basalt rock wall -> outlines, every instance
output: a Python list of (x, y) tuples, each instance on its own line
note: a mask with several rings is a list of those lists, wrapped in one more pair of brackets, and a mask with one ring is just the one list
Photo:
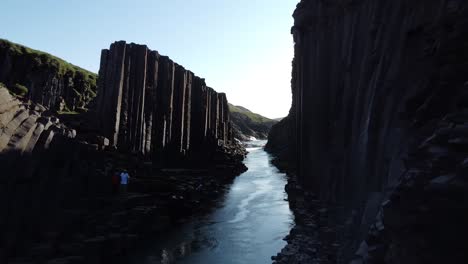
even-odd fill
[(100, 132), (110, 139), (110, 144), (119, 149), (142, 154), (147, 157), (152, 157), (155, 161), (160, 162), (163, 156), (169, 156), (186, 157), (192, 154), (202, 152), (211, 145), (230, 145), (233, 139), (226, 94), (218, 93), (211, 88), (206, 86), (205, 81), (183, 67), (175, 63), (169, 58), (149, 49), (145, 45), (127, 44), (123, 40), (112, 44), (109, 50), (102, 51), (98, 85), (98, 96), (96, 100), (96, 113)]
[(16, 99), (10, 95), (7, 89), (0, 87), (0, 169), (1, 173), (0, 190), (0, 226), (4, 231), (0, 237), (0, 260), (4, 262), (5, 255), (15, 254), (14, 249), (18, 248), (19, 244), (25, 243), (25, 237), (32, 238), (37, 238), (46, 233), (50, 227), (57, 223), (54, 219), (54, 211), (65, 196), (70, 195), (79, 190), (80, 186), (72, 184), (72, 175), (66, 173), (65, 169), (71, 165), (71, 145), (61, 146), (76, 135), (75, 131), (66, 127), (55, 117), (51, 116), (45, 108), (39, 105), (25, 103)]
[[(40, 105), (12, 96), (6, 88), (0, 87), (0, 228), (5, 231), (0, 233), (0, 263), (14, 263), (10, 259), (39, 258), (38, 262), (46, 262), (45, 259), (56, 257), (58, 248), (66, 249), (61, 246), (76, 236), (82, 236), (77, 240), (86, 243), (83, 234), (94, 236), (96, 231), (89, 230), (96, 225), (88, 218), (97, 207), (110, 208), (98, 202), (111, 194), (110, 176), (118, 168), (128, 168), (133, 177), (144, 175), (144, 169), (140, 169), (141, 162), (135, 157), (105, 150), (109, 142), (102, 137), (94, 134), (82, 135), (64, 125), (51, 111)], [(87, 263), (106, 263), (104, 262), (83, 261)]]
[[(323, 0), (303, 0), (298, 5), (294, 15), (295, 23), (292, 29), (295, 45), (295, 58), (293, 62), (293, 104), (290, 116), (296, 122), (282, 122), (272, 129), (271, 138), (278, 131), (292, 131), (295, 136), (298, 178), (302, 187), (315, 193), (323, 200), (333, 202), (343, 208), (342, 216), (354, 224), (353, 237), (357, 240), (365, 238), (368, 228), (373, 222), (382, 203), (408, 173), (409, 168), (432, 162), (421, 156), (416, 161), (409, 158), (409, 153), (433, 133), (438, 125), (448, 113), (461, 112), (466, 106), (466, 89), (468, 57), (468, 5), (465, 1), (451, 0), (407, 1), (359, 0), (355, 1)], [(439, 226), (442, 222), (432, 223), (421, 215), (415, 216), (409, 212), (419, 206), (428, 207), (432, 196), (414, 190), (413, 195), (393, 201), (394, 211), (383, 217), (383, 222), (391, 223), (390, 218), (398, 214), (402, 220), (414, 217), (426, 225)], [(450, 251), (442, 252), (432, 242), (436, 235), (413, 232), (405, 238), (402, 233), (417, 227), (405, 223), (392, 233), (392, 247), (410, 238), (419, 246), (433, 253), (433, 261), (442, 261), (440, 257)], [(425, 263), (419, 254), (402, 249), (391, 253), (390, 263)], [(424, 168), (432, 172), (415, 182), (425, 182), (419, 188), (449, 167), (443, 169), (428, 165)], [(456, 217), (444, 219), (445, 226), (458, 226)], [(448, 243), (455, 243), (448, 233), (438, 236)], [(402, 203), (414, 204), (413, 209), (402, 206)], [(446, 198), (445, 202), (448, 208), (452, 198)], [(466, 150), (456, 149), (456, 153)], [(434, 214), (442, 213), (435, 209)]]
[[(115, 252), (106, 247), (100, 248), (100, 243), (108, 239), (100, 236), (96, 247), (97, 234), (109, 236), (114, 229), (127, 234), (118, 236), (120, 241), (127, 241), (136, 230), (142, 234), (167, 227), (167, 218), (176, 219), (182, 214), (196, 212), (196, 207), (186, 207), (170, 204), (174, 193), (179, 192), (185, 197), (203, 187), (210, 200), (220, 187), (245, 170), (242, 163), (245, 153), (240, 147), (214, 143), (204, 144), (205, 134), (217, 133), (219, 140), (224, 130), (207, 124), (206, 129), (196, 129), (191, 125), (190, 138), (185, 125), (187, 118), (181, 118), (179, 124), (174, 123), (172, 127), (178, 127), (188, 136), (180, 137), (176, 149), (179, 159), (167, 154), (170, 163), (184, 168), (184, 170), (154, 170), (154, 164), (140, 155), (131, 153), (130, 148), (139, 146), (143, 149), (152, 146), (153, 142), (146, 136), (140, 145), (131, 144), (122, 151), (116, 151), (107, 138), (95, 133), (93, 125), (87, 123), (89, 115), (60, 115), (60, 119), (54, 116), (55, 112), (23, 98), (12, 96), (6, 88), (0, 86), (0, 225), (3, 231), (0, 235), (0, 263), (12, 263), (19, 259), (34, 259), (41, 263), (58, 257), (78, 255), (86, 263), (108, 263), (108, 259), (103, 252)], [(111, 184), (111, 176), (124, 167), (132, 176), (131, 188), (132, 194), (125, 198), (116, 196)], [(200, 150), (200, 157), (190, 159), (202, 166), (203, 170), (191, 170), (180, 156), (179, 149)], [(112, 212), (120, 211), (121, 206), (126, 209), (133, 222), (116, 220)], [(217, 101), (217, 108), (223, 105), (223, 97), (207, 88), (209, 98)], [(140, 205), (151, 204), (153, 212), (150, 217), (146, 209), (142, 211), (130, 197), (135, 197)], [(128, 137), (121, 137), (129, 142), (138, 137), (130, 128), (134, 121), (128, 121)], [(83, 121), (77, 132), (63, 123), (76, 124), (74, 118)], [(154, 128), (144, 125), (139, 133), (153, 136)], [(153, 116), (145, 109), (141, 116), (143, 120), (152, 120)], [(191, 120), (206, 119), (201, 112), (192, 114)], [(211, 121), (226, 117), (209, 116)], [(199, 203), (197, 199), (180, 201)], [(204, 109), (201, 104), (190, 109)], [(161, 144), (174, 144), (169, 139)], [(125, 201), (117, 207), (115, 201)], [(129, 226), (133, 231), (121, 231)], [(120, 227), (113, 226), (117, 221)], [(124, 244), (115, 247), (128, 247)], [(162, 133), (161, 139), (167, 138)], [(134, 127), (140, 128), (136, 123)], [(156, 208), (155, 201), (159, 204)]]

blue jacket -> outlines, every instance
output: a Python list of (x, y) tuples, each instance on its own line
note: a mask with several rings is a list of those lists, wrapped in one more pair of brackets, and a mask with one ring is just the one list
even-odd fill
[(122, 172), (120, 175), (120, 179), (121, 179), (120, 183), (121, 185), (125, 185), (128, 184), (128, 180), (130, 177), (128, 173), (126, 172)]

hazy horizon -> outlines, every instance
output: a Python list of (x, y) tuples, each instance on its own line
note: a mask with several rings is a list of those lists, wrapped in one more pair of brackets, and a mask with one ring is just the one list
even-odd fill
[(268, 1), (264, 0), (255, 1), (241, 0), (234, 3), (211, 0), (200, 0), (195, 3), (189, 3), (182, 0), (166, 0), (158, 1), (142, 0), (135, 2), (103, 0), (98, 3), (89, 0), (58, 2), (51, 0), (40, 1), (20, 0), (4, 0), (0, 5), (5, 12), (4, 21), (14, 21), (2, 29), (0, 37), (32, 48), (50, 53), (78, 66), (97, 73), (99, 69), (100, 51), (116, 41), (123, 40), (140, 44), (146, 44), (149, 48), (169, 57), (206, 80), (207, 84), (219, 92), (225, 92), (230, 103), (245, 107), (252, 111), (270, 118), (285, 117), (289, 111), (291, 100), (290, 82), (291, 74), (291, 63), (293, 56), (293, 42), (289, 31), (293, 24), (292, 13), (298, 0), (283, 1), (279, 0)]

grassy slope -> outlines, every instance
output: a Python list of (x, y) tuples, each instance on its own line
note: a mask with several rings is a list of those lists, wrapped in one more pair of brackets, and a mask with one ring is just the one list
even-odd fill
[(255, 123), (262, 123), (275, 122), (275, 120), (270, 119), (255, 113), (254, 113), (247, 109), (241, 106), (235, 106), (231, 104), (229, 104), (229, 108), (230, 112), (234, 113), (238, 113), (242, 114), (246, 116)]
[(97, 74), (94, 73), (77, 66), (65, 61), (62, 59), (45, 52), (37, 50), (32, 49), (28, 47), (9, 41), (5, 39), (0, 39), (0, 47), (7, 47), (14, 53), (18, 55), (27, 55), (35, 58), (35, 60), (39, 65), (44, 64), (53, 66), (58, 69), (59, 74), (72, 73), (74, 74), (78, 72), (82, 73), (86, 78), (97, 80)]
[[(0, 49), (8, 49), (10, 53), (11, 53), (18, 57), (25, 57), (29, 58), (35, 65), (38, 68), (42, 67), (55, 68), (59, 75), (68, 75), (74, 77), (81, 75), (80, 77), (87, 85), (85, 92), (89, 93), (92, 97), (96, 96), (96, 83), (98, 78), (97, 74), (89, 71), (65, 61), (62, 59), (45, 52), (37, 50), (32, 49), (28, 47), (9, 41), (5, 39), (0, 39)], [(78, 91), (74, 90), (76, 96), (81, 98), (82, 94)]]

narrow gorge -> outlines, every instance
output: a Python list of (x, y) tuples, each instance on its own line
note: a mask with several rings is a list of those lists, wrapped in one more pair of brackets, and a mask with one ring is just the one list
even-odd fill
[[(468, 202), (468, 1), (459, 0), (303, 0), (268, 2), (241, 0), (227, 3), (148, 1), (144, 3), (51, 3), (36, 0), (27, 11), (15, 1), (0, 3), (6, 20), (16, 22), (4, 27), (5, 35), (58, 53), (90, 71), (51, 54), (0, 38), (0, 230), (0, 263), (15, 264), (171, 264), (175, 263), (226, 264), (274, 263), (279, 264), (372, 264), (467, 263)], [(177, 57), (171, 58), (154, 50), (154, 46)]]
[[(51, 105), (49, 109), (43, 106), (44, 100), (59, 103), (72, 87), (50, 86), (61, 91), (60, 101), (50, 97), (32, 97), (34, 83), (27, 83), (27, 93), (18, 96), (8, 80), (0, 88), (0, 167), (2, 172), (1, 193), (3, 207), (0, 224), (5, 231), (0, 238), (0, 258), (3, 263), (36, 259), (42, 263), (52, 258), (81, 263), (105, 263), (125, 257), (124, 252), (136, 246), (138, 239), (172, 227), (181, 219), (189, 216), (206, 207), (234, 177), (247, 169), (242, 162), (246, 153), (244, 147), (234, 140), (226, 95), (207, 87), (204, 81), (168, 58), (148, 49), (145, 45), (129, 44), (122, 41), (112, 44), (110, 49), (102, 52), (97, 95), (81, 112), (63, 112)], [(112, 196), (111, 176), (122, 170), (127, 170), (133, 177), (129, 196)], [(2, 63), (15, 66), (18, 62), (7, 55)], [(34, 68), (33, 72), (46, 74), (50, 69)], [(44, 91), (47, 96), (52, 91)]]

